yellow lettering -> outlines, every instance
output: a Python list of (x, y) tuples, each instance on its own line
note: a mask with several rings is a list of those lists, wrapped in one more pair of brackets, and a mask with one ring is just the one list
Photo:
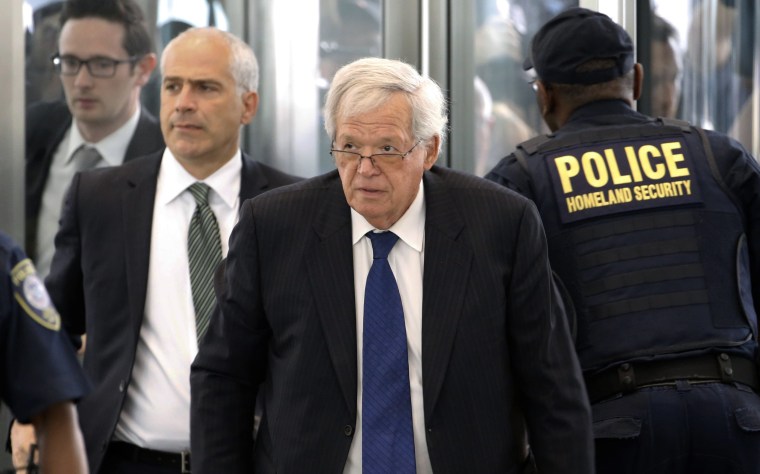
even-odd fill
[(582, 163), (584, 174), (589, 184), (594, 187), (598, 188), (606, 185), (609, 180), (609, 175), (608, 173), (602, 157), (599, 153), (591, 151), (583, 154), (582, 159)]
[(623, 184), (631, 183), (631, 175), (622, 175), (620, 172), (614, 151), (609, 148), (604, 151), (609, 171), (612, 177), (613, 183), (618, 185)]
[(655, 180), (661, 179), (665, 176), (666, 172), (665, 166), (661, 163), (656, 164), (653, 168), (650, 157), (658, 158), (662, 156), (660, 150), (656, 147), (652, 145), (643, 145), (639, 150), (639, 160), (642, 166), (645, 175), (649, 178)]
[(688, 168), (680, 168), (677, 163), (685, 161), (683, 154), (673, 152), (676, 150), (680, 150), (681, 146), (680, 142), (668, 142), (662, 144), (663, 152), (670, 176), (674, 178), (679, 177), (689, 176), (689, 172)]
[(571, 178), (577, 176), (580, 170), (580, 167), (577, 159), (571, 155), (559, 157), (554, 159), (557, 168), (562, 186), (563, 192), (566, 194), (572, 192)]
[(570, 197), (566, 198), (567, 208), (568, 206), (568, 212), (571, 213), (575, 212), (580, 209), (578, 209), (576, 204), (576, 200), (577, 196), (572, 196), (574, 197)]
[(631, 146), (626, 146), (625, 150), (628, 161), (630, 167), (634, 182), (641, 182), (643, 179), (641, 171), (634, 148)]
[(623, 188), (617, 188), (614, 190), (615, 194), (615, 198), (617, 202), (630, 202), (632, 199), (631, 190), (627, 186)]
[(582, 196), (583, 200), (583, 208), (591, 208), (596, 207), (595, 204), (594, 194), (597, 194), (595, 193), (587, 193)]

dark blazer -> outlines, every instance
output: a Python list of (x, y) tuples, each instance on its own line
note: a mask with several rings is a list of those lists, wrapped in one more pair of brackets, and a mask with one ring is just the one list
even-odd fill
[[(98, 169), (75, 175), (65, 201), (60, 229), (56, 237), (56, 251), (46, 283), (51, 297), (61, 316), (65, 328), (73, 335), (88, 333), (84, 367), (94, 386), (93, 392), (79, 403), (79, 419), (84, 437), (91, 472), (97, 472), (107, 445), (113, 434), (130, 381), (140, 329), (143, 319), (149, 268), (152, 216), (159, 168), (162, 151), (117, 167)], [(276, 187), (294, 182), (296, 178), (254, 161), (244, 155), (240, 196), (242, 201)]]
[[(43, 194), (53, 157), (66, 132), (72, 124), (72, 116), (65, 101), (55, 102), (42, 102), (31, 105), (26, 112), (26, 203), (26, 233), (25, 244), (27, 252), (33, 260), (36, 256), (36, 243), (37, 223)], [(124, 162), (164, 149), (164, 142), (158, 120), (144, 107), (142, 107), (137, 127), (125, 153)]]
[[(549, 269), (545, 236), (534, 204), (483, 179), (435, 166), (423, 176), (426, 204), (422, 331), (422, 364), (426, 438), (433, 470), (438, 473), (518, 473), (526, 457), (526, 429), (541, 472), (590, 474), (594, 471), (590, 412), (581, 375), (564, 315)], [(194, 473), (341, 473), (346, 461), (356, 422), (357, 360), (351, 217), (337, 171), (265, 194), (242, 205), (240, 221), (232, 233), (224, 274), (215, 280), (219, 305), (191, 370), (191, 446)], [(263, 413), (255, 445), (251, 438), (253, 401), (260, 393)]]

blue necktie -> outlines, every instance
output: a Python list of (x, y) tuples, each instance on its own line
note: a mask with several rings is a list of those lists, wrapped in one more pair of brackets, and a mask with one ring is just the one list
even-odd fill
[(415, 455), (412, 422), (406, 334), (402, 304), (397, 284), (387, 259), (389, 253), (399, 238), (391, 232), (375, 233), (371, 231), (366, 235), (372, 241), (374, 257), (366, 283), (365, 295), (363, 333), (362, 460), (364, 474), (394, 473), (392, 474), (415, 473)]

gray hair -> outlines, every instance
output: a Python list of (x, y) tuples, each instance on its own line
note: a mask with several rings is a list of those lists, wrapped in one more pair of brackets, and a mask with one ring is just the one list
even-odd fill
[(426, 141), (438, 135), (442, 144), (446, 135), (448, 121), (445, 98), (441, 89), (431, 78), (422, 76), (411, 66), (401, 61), (373, 57), (360, 59), (341, 68), (334, 77), (325, 101), (324, 111), (325, 129), (331, 139), (335, 138), (337, 117), (346, 118), (369, 112), (384, 104), (396, 93), (403, 93), (407, 99), (412, 111), (412, 132), (415, 138)]
[(230, 66), (230, 71), (234, 79), (239, 92), (257, 92), (259, 81), (259, 67), (257, 59), (251, 47), (235, 35), (218, 29), (213, 27), (194, 27), (186, 30), (170, 41), (164, 50), (161, 59), (161, 71), (163, 75), (166, 52), (173, 43), (185, 37), (213, 34), (223, 40), (229, 48), (231, 57)]

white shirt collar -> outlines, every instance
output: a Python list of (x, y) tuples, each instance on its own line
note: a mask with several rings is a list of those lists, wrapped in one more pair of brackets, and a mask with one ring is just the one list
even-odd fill
[(123, 163), (126, 151), (137, 127), (140, 115), (141, 109), (138, 105), (136, 112), (121, 127), (98, 142), (96, 143), (89, 143), (83, 138), (74, 119), (70, 128), (70, 133), (67, 153), (66, 164), (70, 161), (75, 151), (81, 146), (85, 144), (92, 146), (99, 152), (105, 162), (110, 166), (117, 166)]
[[(176, 198), (191, 185), (199, 180), (191, 175), (177, 160), (167, 146), (164, 151), (159, 172), (159, 185), (157, 189), (156, 199), (158, 203), (167, 204)], [(211, 175), (201, 181), (209, 186), (223, 201), (231, 209), (237, 205), (237, 199), (240, 193), (242, 166), (242, 156), (239, 148), (234, 155), (220, 168)]]
[[(425, 212), (424, 186), (421, 179), (416, 197), (401, 218), (388, 229), (397, 235), (403, 241), (418, 252), (422, 252), (424, 239)], [(370, 231), (376, 229), (363, 216), (351, 208), (352, 224), (352, 244), (355, 244)]]

